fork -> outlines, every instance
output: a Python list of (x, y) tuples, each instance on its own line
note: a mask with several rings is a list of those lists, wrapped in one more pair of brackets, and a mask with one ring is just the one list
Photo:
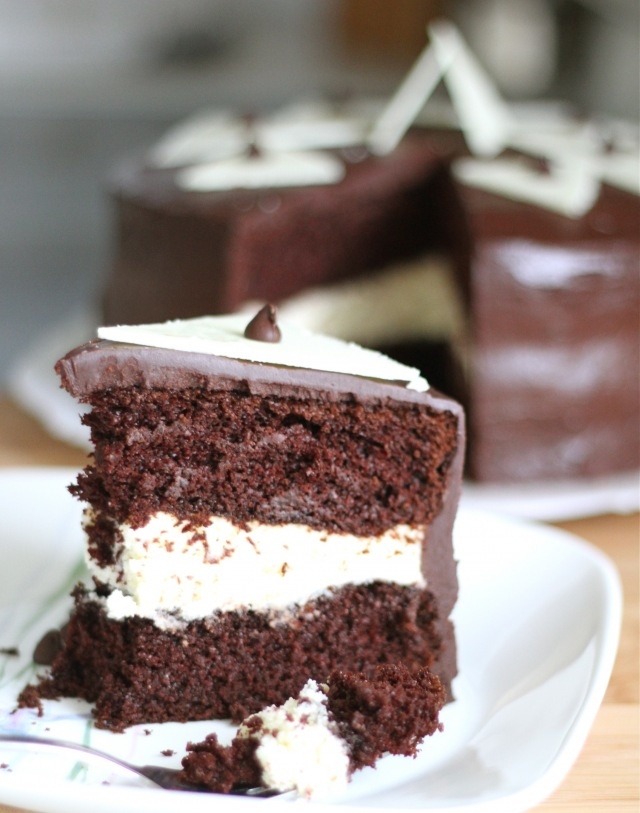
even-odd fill
[[(29, 744), (76, 751), (108, 761), (120, 767), (149, 780), (159, 787), (168, 790), (185, 790), (209, 793), (213, 792), (189, 784), (180, 779), (180, 770), (151, 765), (139, 766), (133, 765), (110, 754), (81, 744), (63, 740), (25, 735), (0, 735), (0, 743)], [(224, 795), (236, 795), (258, 797), (268, 797), (281, 795), (285, 792), (262, 787), (249, 787), (235, 789)]]

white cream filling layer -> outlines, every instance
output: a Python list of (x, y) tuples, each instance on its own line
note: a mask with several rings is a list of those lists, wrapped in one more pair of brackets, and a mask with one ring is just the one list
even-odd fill
[[(421, 568), (423, 527), (398, 526), (377, 537), (363, 537), (315, 530), (303, 525), (264, 525), (254, 521), (241, 528), (221, 517), (214, 517), (203, 527), (188, 527), (169, 514), (157, 513), (141, 528), (120, 525), (122, 539), (116, 550), (116, 565), (104, 568), (88, 557), (90, 574), (114, 589), (106, 601), (108, 616), (117, 619), (135, 615), (153, 619), (158, 623), (163, 615), (171, 614), (185, 621), (204, 618), (217, 611), (245, 610), (278, 611), (322, 593), (329, 588), (380, 580), (406, 585), (424, 585)], [(86, 522), (91, 523), (91, 514), (87, 511)]]
[(262, 720), (263, 728), (255, 734), (243, 724), (238, 732), (238, 736), (256, 739), (259, 743), (256, 752), (256, 758), (262, 770), (262, 784), (266, 787), (282, 791), (293, 790), (299, 795), (309, 799), (346, 787), (349, 777), (349, 753), (345, 741), (338, 736), (329, 718), (326, 697), (314, 680), (308, 680), (297, 698), (291, 698), (282, 705), (267, 708), (255, 715)]

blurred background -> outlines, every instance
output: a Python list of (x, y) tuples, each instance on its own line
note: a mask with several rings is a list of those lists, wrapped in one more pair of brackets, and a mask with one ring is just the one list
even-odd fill
[(0, 0), (0, 391), (6, 386), (12, 363), (50, 328), (97, 304), (110, 254), (110, 217), (104, 179), (117, 157), (150, 144), (173, 122), (201, 107), (228, 106), (252, 113), (304, 96), (361, 94), (385, 96), (392, 92), (426, 42), (425, 24), (442, 14), (454, 20), (505, 96), (515, 100), (546, 98), (570, 100), (580, 110), (637, 120), (640, 114), (640, 2), (634, 0), (301, 0)]

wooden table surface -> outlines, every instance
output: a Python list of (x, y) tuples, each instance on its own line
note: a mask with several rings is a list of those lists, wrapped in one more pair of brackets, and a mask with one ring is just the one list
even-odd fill
[[(547, 801), (535, 808), (536, 813), (638, 813), (640, 796), (639, 785), (640, 763), (639, 665), (639, 563), (640, 519), (638, 515), (625, 516), (601, 516), (558, 523), (558, 527), (568, 530), (599, 547), (617, 564), (624, 588), (624, 615), (619, 650), (614, 669), (603, 703), (582, 753), (563, 783)], [(0, 396), (0, 466), (84, 466), (86, 454), (51, 438), (7, 398)], [(16, 809), (0, 803), (0, 813), (15, 813)]]

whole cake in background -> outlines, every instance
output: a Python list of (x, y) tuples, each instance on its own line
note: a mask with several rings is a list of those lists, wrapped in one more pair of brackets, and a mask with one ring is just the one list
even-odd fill
[(104, 318), (108, 324), (151, 321), (254, 308), (254, 301), (277, 301), (286, 320), (378, 349), (420, 368), (431, 381), (466, 404), (469, 426), (468, 475), (482, 482), (507, 483), (590, 478), (637, 469), (640, 456), (637, 418), (640, 407), (637, 386), (629, 386), (629, 372), (639, 369), (640, 293), (637, 276), (640, 256), (637, 129), (614, 122), (585, 122), (556, 109), (519, 119), (501, 103), (451, 27), (444, 24), (431, 27), (431, 51), (461, 116), (462, 132), (414, 126), (405, 137), (380, 149), (371, 125), (385, 120), (363, 105), (295, 106), (247, 124), (241, 117), (225, 113), (205, 115), (180, 125), (144, 156), (124, 164), (114, 174), (111, 190), (115, 216), (114, 258), (105, 293)]
[(22, 705), (38, 705), (42, 699), (76, 695), (91, 702), (97, 726), (119, 730), (136, 723), (243, 717), (297, 695), (308, 679), (323, 681), (334, 669), (371, 673), (377, 664), (402, 664), (412, 675), (427, 667), (440, 679), (449, 698), (456, 667), (455, 635), (450, 616), (457, 597), (457, 578), (452, 546), (452, 530), (460, 491), (464, 448), (464, 416), (459, 404), (431, 389), (419, 372), (370, 350), (277, 322), (273, 308), (265, 305), (252, 320), (236, 315), (99, 330), (100, 338), (73, 350), (56, 364), (63, 386), (91, 409), (82, 419), (90, 428), (94, 457), (70, 490), (87, 504), (84, 520), (91, 585), (79, 585), (63, 647), (38, 685), (25, 688)]

